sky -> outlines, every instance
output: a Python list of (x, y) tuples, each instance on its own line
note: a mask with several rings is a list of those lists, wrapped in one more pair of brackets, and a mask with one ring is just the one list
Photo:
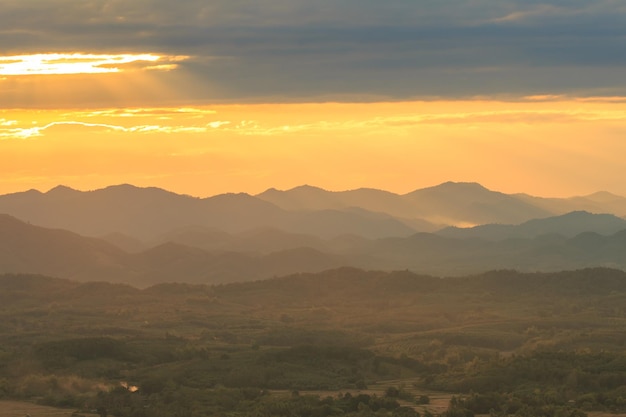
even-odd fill
[(259, 193), (270, 187), (286, 189), (307, 183), (333, 191), (369, 187), (403, 193), (449, 181), (478, 182), (495, 191), (562, 197), (607, 191), (626, 196), (623, 170), (626, 147), (626, 2), (619, 0), (436, 0), (210, 0), (0, 0), (0, 194), (35, 189), (45, 191), (60, 184), (85, 191), (122, 183), (157, 187), (201, 197), (228, 192)]

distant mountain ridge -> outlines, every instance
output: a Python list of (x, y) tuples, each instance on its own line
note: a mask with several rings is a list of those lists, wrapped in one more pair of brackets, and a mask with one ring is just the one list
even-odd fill
[(491, 240), (500, 240), (514, 238), (532, 238), (549, 234), (557, 234), (567, 237), (573, 237), (581, 233), (590, 232), (606, 235), (615, 233), (626, 228), (626, 220), (610, 214), (595, 214), (584, 211), (575, 211), (563, 215), (531, 220), (518, 225), (489, 224), (467, 228), (448, 227), (437, 232), (441, 236), (460, 238), (479, 238)]
[(603, 192), (565, 199), (548, 199), (519, 194), (512, 195), (491, 191), (479, 184), (450, 182), (401, 195), (374, 189), (362, 189), (333, 192), (310, 186), (303, 186), (284, 191), (271, 189), (255, 196), (242, 193), (200, 198), (176, 194), (157, 188), (141, 188), (126, 184), (85, 192), (59, 185), (45, 193), (34, 190), (0, 196), (0, 227), (0, 272), (21, 272), (38, 273), (83, 280), (106, 280), (147, 284), (169, 281), (207, 283), (254, 280), (287, 273), (314, 272), (341, 266), (386, 270), (403, 269), (439, 275), (458, 275), (502, 268), (518, 269), (522, 271), (554, 270), (601, 266), (626, 269), (626, 220), (619, 217), (626, 213), (626, 198)]
[(548, 199), (520, 194), (510, 195), (489, 190), (478, 183), (458, 183), (448, 182), (401, 195), (385, 191), (365, 188), (353, 190), (333, 192), (310, 186), (303, 186), (284, 191), (270, 189), (255, 196), (243, 193), (218, 195), (206, 198), (198, 198), (177, 194), (153, 187), (143, 188), (123, 184), (92, 191), (77, 191), (64, 186), (58, 186), (45, 193), (34, 190), (0, 196), (0, 213), (5, 213), (40, 226), (67, 229), (83, 235), (100, 236), (117, 233), (144, 240), (190, 227), (213, 228), (230, 233), (236, 233), (265, 228), (275, 228), (290, 233), (309, 234), (324, 238), (329, 238), (350, 234), (373, 238), (410, 235), (416, 232), (433, 232), (448, 226), (472, 226), (488, 224), (519, 224), (534, 219), (560, 215), (573, 211), (585, 210), (594, 213), (608, 213), (622, 217), (626, 215), (626, 198), (604, 192), (566, 199)]
[[(283, 191), (270, 189), (255, 196), (287, 210), (303, 210), (344, 209), (350, 207), (358, 207), (374, 212), (382, 212), (401, 219), (418, 219), (434, 225), (446, 226), (475, 225), (495, 223), (504, 224), (518, 224), (529, 220), (565, 214), (574, 211), (589, 211), (593, 213), (609, 213), (621, 217), (626, 216), (626, 198), (605, 192), (599, 192), (586, 196), (567, 198), (548, 198), (536, 197), (523, 194), (506, 194), (490, 190), (478, 183), (466, 182), (446, 182), (435, 186), (421, 189), (402, 195), (380, 190), (364, 188), (345, 191), (326, 191), (320, 188), (306, 185)], [(416, 231), (434, 231), (423, 228)]]
[(302, 271), (315, 272), (342, 266), (343, 262), (338, 256), (307, 248), (293, 248), (264, 255), (247, 254), (239, 252), (213, 252), (172, 242), (164, 243), (138, 253), (131, 254), (101, 239), (86, 237), (61, 229), (50, 229), (28, 224), (5, 214), (0, 214), (0, 273), (30, 273), (47, 275), (83, 281), (98, 281), (121, 282), (142, 286), (165, 282), (215, 283), (255, 280)]
[(223, 234), (222, 246), (213, 250), (190, 246), (169, 240), (135, 253), (125, 251), (101, 239), (81, 236), (69, 231), (31, 225), (7, 215), (0, 215), (0, 273), (34, 273), (85, 281), (122, 282), (137, 286), (145, 286), (163, 282), (181, 282), (210, 284), (258, 280), (300, 272), (315, 272), (345, 266), (376, 270), (407, 270), (441, 276), (454, 276), (471, 274), (496, 269), (515, 269), (523, 272), (534, 271), (553, 271), (594, 267), (608, 267), (626, 270), (626, 229), (609, 235), (603, 235), (593, 232), (584, 232), (570, 238), (557, 234), (546, 234), (531, 238), (514, 238), (495, 241), (479, 238), (453, 238), (430, 233), (418, 233), (408, 237), (395, 237), (372, 239), (345, 236), (337, 239), (322, 239), (304, 235), (292, 235), (270, 230), (236, 235)]
[(404, 196), (411, 200), (419, 207), (427, 207), (429, 211), (423, 210), (421, 213), (422, 217), (438, 223), (455, 225), (455, 223), (472, 224), (501, 223), (517, 223), (534, 218), (551, 216), (551, 212), (525, 202), (506, 194), (489, 190), (478, 183), (459, 183), (447, 182), (440, 185), (419, 190), (410, 193)]
[(421, 220), (422, 226), (415, 231), (434, 231), (433, 225), (470, 224), (480, 224), (488, 222), (516, 222), (538, 217), (547, 217), (552, 213), (502, 193), (491, 191), (476, 183), (457, 183), (447, 182), (434, 187), (422, 189), (403, 195), (396, 194), (385, 191), (365, 188), (338, 192), (331, 192), (315, 187), (303, 186), (284, 191), (271, 189), (256, 196), (286, 210), (306, 210), (343, 209), (351, 207), (359, 207), (368, 211), (381, 212), (403, 219)]
[(142, 239), (151, 239), (159, 235), (187, 227), (210, 227), (233, 233), (266, 227), (278, 228), (295, 233), (308, 233), (323, 237), (331, 237), (343, 234), (360, 234), (367, 237), (379, 237), (410, 234), (416, 231), (401, 221), (385, 214), (369, 212), (365, 210), (347, 210), (287, 211), (261, 199), (245, 194), (224, 194), (202, 199), (173, 193), (157, 188), (141, 188), (128, 185), (119, 185), (93, 191), (83, 192), (64, 187), (57, 187), (45, 193), (30, 191), (0, 196), (0, 212), (40, 226), (67, 229), (86, 236), (101, 236), (113, 233), (121, 233)]

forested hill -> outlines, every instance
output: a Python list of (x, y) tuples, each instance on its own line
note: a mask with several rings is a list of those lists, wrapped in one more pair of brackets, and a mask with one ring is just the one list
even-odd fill
[[(167, 283), (140, 289), (124, 284), (97, 282), (82, 283), (37, 275), (10, 274), (0, 275), (0, 398), (36, 400), (45, 404), (69, 407), (84, 413), (99, 409), (120, 417), (163, 417), (175, 415), (292, 416), (363, 416), (362, 410), (371, 410), (381, 417), (416, 417), (434, 414), (444, 417), (463, 417), (494, 412), (523, 415), (585, 417), (583, 410), (625, 412), (626, 362), (623, 333), (626, 322), (626, 272), (601, 268), (551, 273), (526, 273), (504, 270), (464, 277), (442, 278), (404, 271), (386, 272), (341, 268), (318, 273), (304, 273), (260, 281), (215, 286)], [(427, 392), (452, 398), (442, 409), (428, 403)]]
[(40, 275), (18, 274), (0, 275), (0, 302), (5, 308), (13, 305), (54, 303), (75, 305), (84, 301), (104, 305), (148, 302), (157, 297), (165, 303), (193, 296), (199, 299), (205, 297), (214, 301), (239, 303), (243, 305), (297, 305), (301, 303), (313, 303), (323, 305), (347, 303), (358, 305), (383, 300), (396, 301), (409, 300), (421, 295), (439, 295), (442, 302), (449, 296), (467, 295), (531, 297), (577, 298), (610, 296), (626, 292), (626, 272), (607, 268), (596, 268), (550, 273), (522, 273), (511, 270), (492, 271), (477, 275), (444, 278), (418, 274), (408, 271), (368, 271), (345, 267), (318, 273), (300, 273), (272, 279), (249, 282), (209, 286), (178, 283), (159, 284), (141, 290), (126, 284), (99, 282), (83, 283)]
[(110, 281), (145, 287), (164, 282), (183, 282), (199, 284), (212, 284), (251, 281), (296, 273), (315, 273), (339, 267), (352, 267), (370, 270), (409, 270), (421, 273), (442, 276), (459, 276), (484, 272), (488, 270), (513, 269), (526, 272), (571, 270), (602, 266), (626, 270), (626, 229), (606, 236), (593, 232), (584, 232), (570, 238), (556, 234), (545, 235), (529, 238), (510, 238), (500, 241), (477, 238), (455, 238), (420, 232), (408, 237), (398, 237), (372, 240), (356, 236), (346, 236), (330, 240), (266, 229), (238, 235), (202, 230), (173, 235), (162, 243), (136, 252), (125, 250), (106, 240), (82, 236), (66, 230), (46, 228), (29, 224), (7, 215), (0, 214), (0, 273), (33, 273), (81, 281)]

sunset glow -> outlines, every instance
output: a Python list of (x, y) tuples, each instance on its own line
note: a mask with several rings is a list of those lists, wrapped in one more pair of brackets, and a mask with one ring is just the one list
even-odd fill
[[(257, 193), (270, 187), (289, 188), (308, 183), (334, 190), (374, 187), (401, 193), (451, 180), (462, 181), (468, 177), (493, 189), (511, 193), (531, 191), (536, 194), (565, 196), (595, 192), (599, 180), (615, 191), (626, 193), (616, 173), (620, 172), (626, 144), (622, 139), (626, 124), (626, 103), (564, 99), (560, 101), (533, 102), (471, 101), (424, 101), (389, 103), (338, 103), (218, 105), (189, 107), (23, 111), (0, 111), (0, 150), (5, 160), (0, 170), (0, 188), (5, 192), (28, 188), (49, 189), (60, 182), (83, 190), (115, 183), (131, 182), (143, 186), (160, 185), (174, 191), (201, 196), (234, 191)], [(30, 161), (28, 170), (24, 169), (24, 161)]]
[(61, 184), (84, 190), (120, 183), (160, 187), (201, 197), (226, 192), (257, 193), (271, 187), (285, 189), (307, 183), (335, 191), (369, 186), (402, 193), (448, 181), (474, 181), (496, 191), (551, 196), (573, 196), (604, 190), (626, 196), (622, 156), (626, 154), (626, 82), (623, 76), (625, 9), (608, 0), (586, 3), (549, 2), (541, 5), (515, 0), (477, 2), (458, 0), (454, 8), (395, 0), (385, 6), (351, 0), (315, 8), (300, 0), (288, 7), (273, 1), (262, 7), (244, 7), (237, 2), (187, 0), (177, 3), (153, 0), (142, 2), (98, 2), (70, 0), (63, 9), (50, 0), (5, 3), (0, 22), (0, 45), (7, 46), (0, 57), (0, 194), (32, 188), (45, 190)]
[(142, 63), (144, 69), (174, 69), (177, 65), (172, 63), (188, 58), (183, 56), (165, 57), (152, 54), (97, 54), (75, 53), (47, 53), (45, 54), (0, 56), (0, 76), (48, 75), (116, 73), (122, 71), (125, 65), (136, 63)]

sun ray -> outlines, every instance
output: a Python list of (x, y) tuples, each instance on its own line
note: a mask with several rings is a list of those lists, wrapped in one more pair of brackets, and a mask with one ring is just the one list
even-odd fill
[(0, 76), (49, 75), (90, 74), (116, 73), (124, 71), (129, 67), (150, 70), (171, 70), (177, 68), (177, 62), (187, 59), (187, 56), (168, 56), (149, 53), (137, 54), (92, 54), (75, 52), (77, 53), (47, 53), (27, 55), (0, 56)]
[(141, 107), (152, 103), (165, 104), (186, 103), (186, 92), (199, 82), (194, 75), (185, 69), (180, 63), (192, 57), (151, 53), (123, 54), (98, 54), (77, 52), (75, 53), (47, 53), (27, 55), (0, 56), (0, 108), (91, 108), (114, 107)]

